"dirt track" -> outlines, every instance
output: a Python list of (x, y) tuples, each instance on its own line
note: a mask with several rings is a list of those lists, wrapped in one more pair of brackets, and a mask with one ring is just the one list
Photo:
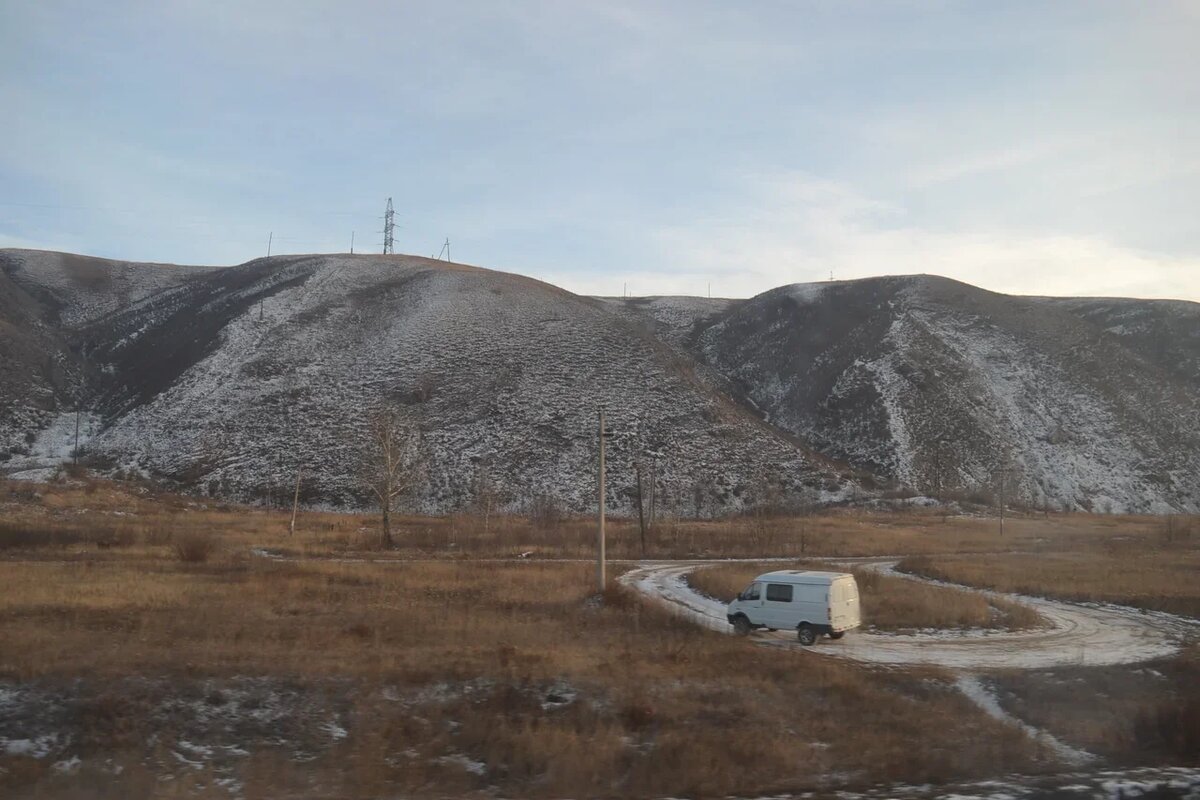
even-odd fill
[[(1181, 638), (1200, 634), (1200, 625), (1189, 620), (1165, 614), (1114, 606), (1081, 605), (1025, 596), (984, 592), (1032, 606), (1052, 624), (1049, 628), (1024, 632), (920, 633), (909, 635), (876, 634), (854, 631), (838, 642), (823, 640), (809, 650), (818, 654), (875, 663), (900, 664), (931, 664), (960, 669), (1027, 669), (1071, 665), (1104, 665), (1139, 662), (1170, 655), (1178, 650)], [(726, 634), (733, 632), (725, 616), (725, 604), (694, 591), (683, 578), (690, 572), (709, 562), (672, 562), (641, 565), (622, 576), (620, 581), (701, 625)], [(751, 639), (760, 643), (799, 648), (793, 632), (751, 633)], [(896, 562), (882, 560), (859, 564), (891, 573)]]

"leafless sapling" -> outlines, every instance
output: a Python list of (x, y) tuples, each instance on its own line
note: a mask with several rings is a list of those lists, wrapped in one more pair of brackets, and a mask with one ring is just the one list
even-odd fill
[(393, 544), (391, 533), (391, 511), (396, 498), (411, 490), (419, 479), (423, 464), (419, 431), (400, 410), (390, 406), (378, 409), (368, 417), (367, 432), (361, 463), (362, 480), (380, 506), (382, 518), (381, 546), (390, 548)]

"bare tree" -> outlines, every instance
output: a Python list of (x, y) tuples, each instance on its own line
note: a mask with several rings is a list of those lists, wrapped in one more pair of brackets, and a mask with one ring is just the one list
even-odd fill
[(472, 479), (472, 485), (473, 503), (476, 513), (484, 515), (484, 534), (489, 532), (490, 520), (495, 508), (501, 501), (500, 492), (492, 475), (490, 462), (485, 461), (478, 464)]
[(388, 547), (393, 545), (390, 516), (395, 499), (413, 488), (420, 476), (423, 466), (419, 432), (396, 407), (386, 406), (368, 416), (367, 437), (362, 455), (361, 469), (363, 482), (378, 502), (382, 516), (381, 546)]
[(638, 514), (640, 535), (641, 555), (644, 558), (646, 554), (646, 533), (647, 527), (645, 511), (642, 470), (641, 462), (635, 461), (634, 466), (636, 481), (635, 485), (636, 491), (636, 500), (638, 508)]

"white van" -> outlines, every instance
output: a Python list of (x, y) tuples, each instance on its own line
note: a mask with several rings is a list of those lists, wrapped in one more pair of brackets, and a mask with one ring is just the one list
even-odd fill
[(764, 628), (771, 630), (796, 630), (800, 644), (812, 646), (823, 633), (839, 640), (846, 631), (858, 627), (861, 623), (858, 587), (852, 574), (819, 571), (783, 570), (759, 575), (727, 608), (727, 618), (738, 633), (744, 635), (755, 629)]

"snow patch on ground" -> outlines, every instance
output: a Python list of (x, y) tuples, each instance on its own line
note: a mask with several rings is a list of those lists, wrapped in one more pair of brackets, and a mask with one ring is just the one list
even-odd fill
[[(1024, 596), (974, 590), (991, 597), (999, 597), (1031, 606), (1050, 623), (1048, 628), (977, 635), (943, 632), (933, 635), (880, 635), (854, 630), (838, 642), (823, 642), (805, 651), (824, 656), (848, 658), (872, 663), (929, 664), (966, 670), (994, 668), (1032, 669), (1068, 665), (1105, 665), (1142, 662), (1175, 654), (1181, 641), (1195, 631), (1194, 626), (1182, 624), (1179, 617), (1147, 615), (1136, 609), (1117, 606), (1099, 608)], [(700, 625), (724, 633), (733, 633), (726, 617), (726, 604), (697, 593), (685, 580), (688, 573), (707, 562), (644, 563), (622, 575), (619, 581)], [(758, 632), (751, 635), (751, 640), (776, 646), (799, 647), (792, 632)], [(860, 560), (854, 563), (891, 572), (896, 562)], [(915, 575), (907, 578), (925, 581)]]
[(457, 767), (471, 774), (479, 776), (486, 774), (487, 770), (487, 765), (483, 762), (474, 760), (463, 754), (456, 754), (441, 757), (437, 759), (437, 763)]
[(974, 675), (962, 674), (955, 680), (955, 687), (992, 718), (1018, 727), (1029, 736), (1051, 750), (1061, 762), (1074, 766), (1085, 766), (1096, 761), (1097, 757), (1090, 753), (1067, 745), (1045, 731), (1036, 728), (1005, 712), (994, 693), (990, 691), (980, 678)]
[(32, 738), (8, 738), (0, 737), (0, 748), (7, 756), (21, 756), (39, 759), (45, 758), (59, 748), (59, 736), (54, 733), (50, 733)]

